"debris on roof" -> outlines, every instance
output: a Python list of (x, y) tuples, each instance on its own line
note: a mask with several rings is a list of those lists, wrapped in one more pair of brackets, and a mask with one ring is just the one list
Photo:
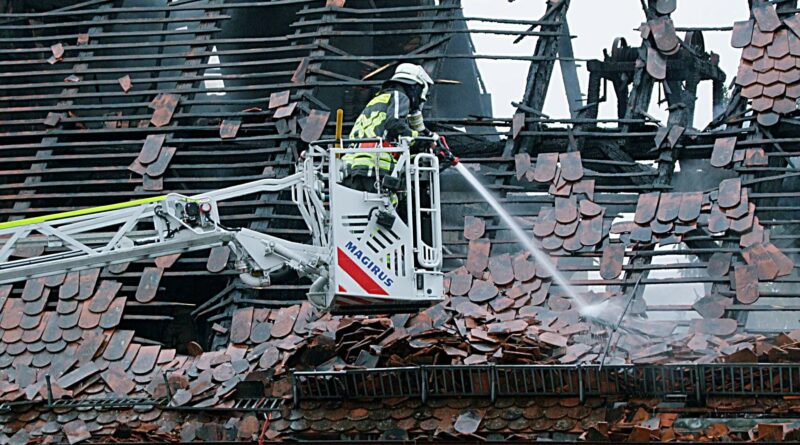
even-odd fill
[[(401, 7), (381, 3), (307, 0), (269, 4), (176, 2), (125, 7), (87, 2), (58, 9), (49, 2), (24, 2), (4, 11), (0, 49), (4, 82), (0, 222), (171, 193), (193, 194), (256, 179), (288, 176), (307, 143), (332, 133), (331, 110), (343, 108), (347, 128), (400, 61), (422, 63), (436, 81), (426, 107), (426, 125), (448, 138), (457, 155), (490, 187), (585, 301), (578, 301), (511, 237), (507, 227), (449, 171), (442, 174), (446, 296), (443, 302), (414, 314), (343, 316), (317, 313), (303, 297), (310, 284), (294, 276), (281, 276), (265, 291), (238, 286), (228, 246), (0, 285), (0, 443), (118, 441), (387, 440), (788, 441), (800, 437), (795, 421), (800, 330), (795, 303), (797, 232), (796, 98), (800, 97), (800, 17), (791, 2), (755, 3), (750, 15), (728, 27), (731, 45), (742, 50), (739, 68), (730, 82), (703, 35), (717, 30), (681, 26), (670, 14), (692, 5), (663, 0), (646, 3), (639, 43), (616, 39), (605, 54), (575, 55), (566, 36), (569, 2), (551, 1), (539, 20), (466, 17), (458, 2), (412, 2)], [(523, 97), (509, 118), (493, 114), (475, 61), (498, 57), (477, 52), (471, 37), (484, 34), (536, 42), (531, 55), (502, 57), (531, 64)], [(309, 233), (287, 195), (262, 193), (220, 206), (222, 222), (306, 242)], [(535, 372), (561, 379), (548, 393), (526, 396), (501, 390), (501, 367), (531, 373), (520, 384), (536, 386)], [(336, 391), (373, 391), (371, 397), (328, 398), (300, 396), (296, 376), (303, 371), (336, 385)], [(408, 372), (425, 373), (427, 386), (459, 371), (459, 382), (409, 395), (377, 395)], [(695, 103), (701, 85), (712, 91), (713, 121), (704, 129), (695, 128)], [(0, 258), (30, 258), (59, 249), (44, 240), (0, 253)], [(570, 116), (552, 118), (542, 113), (546, 96), (569, 99)], [(665, 388), (678, 381), (684, 391), (646, 392), (624, 378)], [(548, 83), (557, 59), (564, 78), (564, 97)], [(655, 87), (668, 117), (663, 123), (649, 111)], [(576, 58), (588, 56), (589, 83), (578, 85)], [(618, 106), (612, 117), (600, 117), (600, 104), (615, 96)], [(507, 22), (509, 29), (473, 24)]]

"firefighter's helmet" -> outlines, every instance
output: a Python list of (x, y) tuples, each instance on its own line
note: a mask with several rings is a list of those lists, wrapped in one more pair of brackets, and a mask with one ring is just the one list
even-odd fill
[(397, 68), (394, 74), (390, 80), (393, 81), (412, 85), (414, 84), (418, 84), (422, 86), (421, 100), (426, 101), (429, 89), (434, 83), (432, 78), (428, 74), (423, 67), (415, 64), (407, 63), (402, 63)]

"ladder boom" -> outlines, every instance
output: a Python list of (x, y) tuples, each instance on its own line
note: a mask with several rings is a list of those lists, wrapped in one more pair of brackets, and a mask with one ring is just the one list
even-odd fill
[[(242, 283), (253, 288), (267, 287), (276, 271), (288, 267), (313, 281), (307, 296), (313, 304), (323, 310), (358, 313), (414, 310), (441, 300), (443, 292), (441, 222), (437, 157), (430, 153), (410, 153), (408, 141), (401, 140), (397, 146), (384, 144), (380, 139), (328, 141), (328, 149), (312, 143), (297, 165), (297, 173), (283, 178), (259, 180), (191, 196), (174, 194), (0, 223), (0, 285), (60, 273), (100, 267), (225, 245), (231, 249), (235, 269)], [(311, 236), (311, 243), (299, 243), (244, 228), (228, 228), (221, 223), (218, 205), (221, 201), (288, 190)], [(360, 166), (361, 172), (352, 171), (347, 158), (356, 153), (375, 162), (374, 166)], [(359, 175), (368, 180), (360, 185), (351, 181)], [(392, 158), (388, 169), (377, 160)], [(365, 168), (372, 172), (365, 177)]]
[[(284, 178), (259, 180), (189, 197), (173, 194), (1, 223), (0, 232), (0, 284), (47, 276), (67, 270), (73, 271), (205, 249), (234, 242), (239, 233), (220, 226), (217, 202), (251, 194), (282, 191), (302, 184), (305, 179), (303, 173), (297, 173)], [(51, 252), (28, 258), (8, 260), (15, 247), (32, 245), (51, 248)], [(233, 249), (243, 255), (250, 255), (246, 248)], [(280, 241), (276, 238), (268, 240), (273, 244)], [(253, 265), (266, 262), (259, 258)], [(244, 240), (254, 238), (251, 232)], [(145, 231), (136, 229), (146, 225)], [(114, 233), (107, 231), (116, 226)]]

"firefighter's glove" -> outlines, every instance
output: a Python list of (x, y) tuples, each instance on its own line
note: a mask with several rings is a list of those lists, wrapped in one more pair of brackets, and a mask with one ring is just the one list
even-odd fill
[(431, 131), (429, 129), (425, 128), (420, 133), (421, 136), (432, 139), (432, 144), (438, 144), (441, 138), (439, 134)]

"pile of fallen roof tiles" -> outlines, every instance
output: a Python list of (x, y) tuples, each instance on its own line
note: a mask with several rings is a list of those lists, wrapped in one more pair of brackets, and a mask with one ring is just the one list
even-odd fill
[[(3, 287), (2, 335), (4, 340), (0, 361), (1, 399), (9, 403), (46, 398), (45, 375), (51, 375), (53, 396), (83, 399), (110, 397), (157, 398), (168, 396), (164, 380), (169, 380), (173, 393), (169, 408), (225, 408), (233, 405), (232, 395), (243, 380), (257, 380), (267, 383), (268, 395), (287, 398), (292, 393), (287, 368), (337, 369), (435, 363), (546, 363), (549, 357), (559, 357), (562, 362), (591, 359), (587, 346), (575, 339), (591, 330), (563, 298), (545, 299), (549, 278), (541, 275), (533, 262), (522, 256), (490, 257), (486, 248), (484, 265), (477, 278), (464, 268), (449, 275), (450, 290), (467, 296), (455, 295), (415, 316), (397, 315), (390, 318), (341, 318), (318, 314), (307, 304), (275, 310), (243, 308), (235, 313), (230, 335), (233, 342), (224, 351), (204, 352), (194, 345), (191, 356), (177, 355), (175, 350), (139, 342), (131, 331), (115, 330), (126, 297), (116, 296), (120, 286), (113, 280), (98, 280), (99, 271), (88, 271), (72, 276), (28, 281), (17, 298), (12, 285)], [(175, 434), (164, 425), (180, 424), (184, 416), (144, 404), (115, 418), (93, 408), (44, 411), (29, 408), (3, 416), (4, 432), (10, 435), (22, 428), (26, 431), (15, 438), (15, 444), (50, 431), (63, 431), (73, 443), (91, 435), (126, 434)], [(228, 434), (223, 426), (211, 431), (192, 417), (181, 429), (182, 437), (221, 438)], [(55, 311), (44, 310), (48, 294), (58, 295)], [(708, 335), (731, 335), (735, 329), (729, 331), (709, 331)], [(656, 330), (652, 321), (646, 326), (650, 334)]]
[[(387, 317), (336, 317), (318, 314), (308, 303), (277, 309), (245, 307), (234, 312), (227, 349), (204, 353), (197, 344), (190, 345), (189, 356), (135, 339), (133, 331), (117, 330), (127, 301), (119, 282), (108, 278), (125, 271), (126, 265), (30, 280), (23, 285), (0, 287), (0, 348), (0, 399), (9, 403), (46, 398), (45, 375), (50, 375), (55, 398), (100, 398), (105, 397), (166, 398), (166, 379), (173, 390), (168, 410), (144, 405), (113, 418), (97, 410), (40, 411), (36, 408), (3, 415), (6, 435), (21, 429), (12, 442), (18, 444), (51, 431), (62, 431), (72, 443), (94, 435), (123, 434), (174, 437), (178, 429), (183, 440), (251, 437), (258, 425), (252, 417), (235, 417), (236, 428), (212, 422), (208, 425), (170, 409), (232, 407), (232, 396), (242, 381), (257, 380), (266, 384), (266, 396), (289, 397), (292, 389), (287, 375), (290, 368), (325, 370), (430, 364), (479, 364), (488, 362), (521, 364), (595, 362), (602, 358), (607, 329), (583, 320), (570, 299), (551, 291), (551, 276), (526, 254), (492, 253), (492, 242), (485, 238), (485, 221), (467, 216), (463, 236), (470, 242), (466, 265), (446, 274), (447, 299), (418, 314)], [(621, 275), (626, 249), (644, 245), (677, 243), (688, 232), (702, 226), (714, 234), (739, 233), (745, 264), (734, 265), (732, 254), (716, 253), (708, 263), (708, 274), (713, 277), (731, 276), (739, 303), (748, 304), (758, 299), (757, 287), (750, 284), (784, 275), (794, 264), (774, 246), (754, 215), (755, 209), (739, 179), (726, 180), (712, 193), (653, 193), (641, 195), (632, 223), (603, 224), (606, 209), (594, 202), (594, 181), (586, 180), (579, 152), (539, 154), (534, 166), (527, 155), (516, 156), (517, 177), (548, 184), (556, 202), (552, 208), (544, 208), (534, 223), (533, 235), (552, 255), (602, 251), (601, 276), (610, 281)], [(797, 333), (772, 339), (738, 333), (736, 320), (722, 318), (732, 299), (711, 294), (695, 302), (694, 309), (704, 318), (692, 321), (689, 330), (678, 330), (676, 322), (654, 321), (634, 317), (645, 310), (641, 301), (632, 306), (631, 317), (609, 351), (612, 361), (641, 363), (733, 361), (791, 361), (797, 357)], [(134, 297), (140, 304), (153, 300), (163, 272), (177, 260), (176, 256), (156, 258), (155, 267), (146, 267)], [(459, 420), (450, 416), (418, 425), (419, 431), (467, 434), (484, 416), (479, 413)], [(544, 414), (548, 421), (529, 419), (537, 427), (570, 432), (581, 419)], [(226, 246), (211, 250), (206, 269), (215, 273), (225, 269), (230, 253)], [(607, 301), (619, 306), (626, 300), (619, 293), (587, 293), (589, 303)], [(291, 412), (284, 417), (291, 431), (298, 434), (315, 426), (293, 421)], [(735, 143), (719, 142), (720, 158), (734, 158)], [(500, 426), (498, 419), (485, 425), (513, 432), (522, 422)], [(352, 428), (384, 434), (384, 430), (353, 424)], [(278, 432), (282, 424), (278, 419), (269, 430)], [(613, 243), (608, 234), (619, 235)], [(17, 256), (34, 253), (18, 251)]]
[(355, 433), (379, 435), (382, 440), (413, 440), (466, 438), (485, 440), (523, 439), (554, 432), (578, 434), (606, 422), (608, 412), (606, 399), (591, 398), (582, 402), (577, 398), (509, 398), (496, 401), (448, 398), (450, 399), (433, 399), (424, 405), (419, 400), (398, 399), (369, 402), (303, 402), (294, 409), (286, 409), (281, 419), (270, 424), (270, 433), (277, 435), (311, 436), (315, 433), (329, 430), (332, 426), (342, 434)]
[(800, 15), (796, 14), (782, 21), (777, 13), (774, 5), (765, 4), (752, 9), (754, 19), (735, 23), (731, 44), (734, 48), (743, 48), (741, 61), (736, 78), (736, 84), (742, 87), (741, 96), (752, 100), (752, 109), (758, 113), (758, 121), (761, 125), (770, 126), (777, 124), (781, 116), (792, 113), (797, 109), (796, 101), (800, 96)]
[[(587, 398), (582, 402), (577, 398), (503, 398), (494, 402), (484, 399), (473, 400), (462, 398), (431, 399), (425, 405), (418, 400), (394, 399), (382, 401), (302, 402), (293, 409), (286, 407), (279, 418), (270, 423), (267, 437), (311, 439), (332, 429), (343, 436), (360, 437), (366, 435), (383, 440), (471, 439), (476, 440), (577, 440), (621, 442), (678, 441), (712, 441), (789, 440), (797, 437), (798, 426), (787, 421), (771, 423), (767, 420), (733, 423), (720, 419), (699, 420), (693, 418), (683, 422), (680, 409), (663, 408), (659, 399), (629, 399), (621, 403), (615, 398)], [(748, 411), (753, 414), (788, 414), (800, 409), (796, 401), (766, 398), (762, 399), (728, 398), (709, 400), (709, 408), (721, 413)]]

